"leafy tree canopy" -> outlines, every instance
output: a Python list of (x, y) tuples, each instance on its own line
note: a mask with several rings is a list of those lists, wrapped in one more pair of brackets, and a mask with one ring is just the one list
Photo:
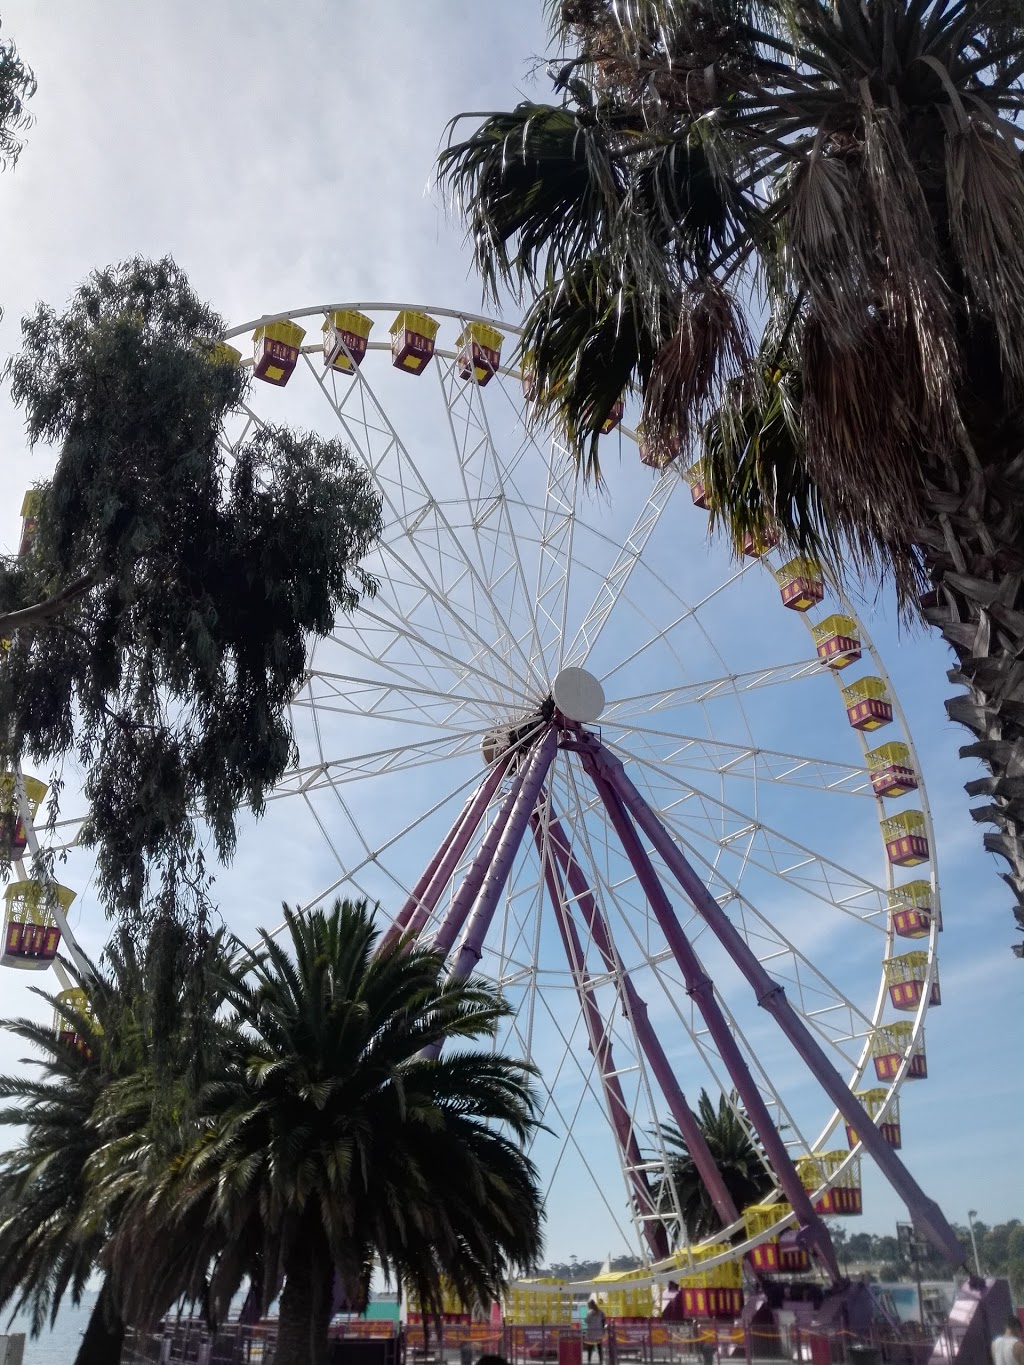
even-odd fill
[[(81, 974), (68, 965), (73, 982), (87, 991), (86, 1000), (36, 992), (54, 1008), (58, 1028), (23, 1019), (0, 1024), (32, 1050), (16, 1074), (0, 1077), (0, 1125), (15, 1130), (15, 1143), (0, 1156), (0, 1306), (30, 1314), (33, 1336), (53, 1324), (66, 1297), (76, 1304), (97, 1271), (105, 1275), (76, 1359), (76, 1365), (117, 1365), (126, 1325), (103, 1262), (105, 1248), (116, 1230), (128, 1196), (146, 1176), (147, 1164), (179, 1148), (190, 1095), (216, 1065), (226, 1026), (215, 1021), (220, 1001), (215, 983), (227, 975), (220, 932), (207, 944), (203, 994), (196, 995), (193, 977), (167, 973), (166, 962), (184, 936), (180, 926), (163, 923), (144, 948), (122, 927), (97, 965), (84, 959)], [(119, 1180), (97, 1200), (98, 1179), (113, 1165)], [(162, 1010), (175, 1020), (170, 1031), (157, 1032), (157, 1013)]]
[[(176, 1159), (156, 1163), (123, 1219), (109, 1260), (130, 1314), (157, 1318), (181, 1293), (194, 1294), (208, 1264), (213, 1310), (223, 1311), (257, 1255), (264, 1309), (283, 1281), (276, 1358), (280, 1365), (324, 1362), (334, 1293), (340, 1285), (349, 1303), (366, 1297), (373, 1260), (431, 1311), (439, 1311), (445, 1286), (453, 1287), (467, 1303), (496, 1297), (511, 1272), (531, 1269), (541, 1252), (542, 1202), (535, 1168), (523, 1149), (540, 1124), (531, 1068), (499, 1053), (459, 1044), (491, 1043), (509, 1007), (482, 981), (439, 980), (443, 962), (433, 953), (399, 941), (382, 949), (366, 902), (337, 901), (329, 911), (285, 912), (287, 945), (264, 933), (257, 953), (242, 950), (226, 987), (229, 1032), (237, 1041), (219, 1072), (196, 1092), (191, 1136)], [(424, 1054), (446, 1039), (450, 1045), (438, 1060)]]
[(23, 62), (13, 41), (9, 39), (0, 39), (0, 168), (16, 163), (22, 147), (21, 134), (30, 126), (32, 119), (27, 108), (27, 102), (36, 91), (36, 82), (31, 69)]
[(23, 346), (7, 367), (12, 394), (25, 413), (28, 439), (59, 449), (53, 477), (38, 486), (37, 526), (27, 554), (0, 560), (0, 716), (0, 768), (23, 759), (57, 766), (70, 757), (82, 766), (88, 811), (81, 838), (97, 850), (99, 890), (109, 906), (130, 917), (155, 896), (170, 907), (186, 890), (202, 904), (205, 884), (197, 817), (206, 822), (220, 858), (231, 857), (240, 807), (258, 811), (294, 753), (287, 706), (306, 669), (308, 635), (323, 636), (376, 585), (359, 564), (381, 531), (380, 503), (342, 444), (278, 427), (256, 427), (230, 450), (224, 424), (244, 411), (247, 377), (213, 345), (225, 325), (196, 295), (174, 262), (134, 260), (91, 275), (61, 314), (44, 305), (22, 322)]

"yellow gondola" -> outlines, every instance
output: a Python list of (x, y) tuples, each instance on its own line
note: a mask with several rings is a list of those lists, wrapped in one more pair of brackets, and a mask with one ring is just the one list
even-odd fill
[[(890, 1091), (881, 1087), (853, 1092), (876, 1124), (883, 1139), (896, 1150), (901, 1149), (901, 1128), (898, 1096), (893, 1095), (890, 1101)], [(847, 1124), (846, 1131), (849, 1147), (855, 1146), (858, 1140), (858, 1135), (851, 1125)], [(878, 1117), (889, 1099), (885, 1118), (878, 1122)]]
[(930, 854), (923, 812), (919, 810), (908, 810), (883, 819), (881, 825), (889, 862), (897, 866), (914, 866), (929, 860)]
[[(926, 951), (916, 950), (883, 960), (883, 968), (892, 1007), (904, 1011), (916, 1011), (921, 1002), (928, 971), (928, 955)], [(936, 1006), (941, 1005), (941, 994), (937, 975), (931, 984), (929, 1005)]]
[[(850, 1160), (849, 1151), (838, 1150), (812, 1154), (796, 1160), (796, 1169), (805, 1188), (811, 1194), (828, 1181), (833, 1182), (814, 1203), (815, 1212), (830, 1215), (860, 1215), (863, 1209), (861, 1170), (859, 1158)], [(843, 1171), (838, 1171), (845, 1161), (849, 1163)]]
[(885, 682), (880, 677), (866, 676), (842, 688), (842, 695), (850, 725), (857, 730), (869, 732), (891, 723), (893, 716), (893, 708)]
[(0, 965), (30, 970), (46, 970), (55, 958), (61, 941), (61, 933), (53, 908), (56, 903), (66, 915), (76, 893), (64, 886), (32, 879), (26, 879), (10, 883), (4, 891), (5, 909), (4, 947)]
[[(888, 1081), (894, 1078), (910, 1049), (914, 1026), (912, 1021), (898, 1021), (877, 1027), (872, 1040), (872, 1053), (876, 1076), (879, 1081)], [(905, 1074), (908, 1079), (927, 1079), (927, 1064), (924, 1031), (922, 1030), (913, 1046), (913, 1051)]]
[(413, 310), (402, 310), (397, 315), (390, 328), (393, 367), (418, 375), (426, 368), (434, 355), (436, 335), (439, 329), (439, 323), (427, 314)]
[[(0, 772), (0, 860), (7, 862), (22, 860), (27, 846), (27, 833), (17, 796), (16, 778), (11, 772)], [(47, 785), (32, 776), (24, 776), (22, 781), (30, 818), (34, 819), (47, 792)]]
[(843, 614), (833, 614), (811, 628), (818, 658), (831, 669), (843, 669), (861, 658), (861, 646), (856, 623), (851, 616)]
[(681, 1272), (675, 1277), (682, 1292), (685, 1317), (734, 1317), (741, 1311), (743, 1302), (742, 1283), (742, 1267), (739, 1261), (730, 1260), (709, 1269), (700, 1269), (701, 1262), (729, 1252), (731, 1247), (725, 1243), (694, 1248), (691, 1253), (692, 1265), (683, 1252), (676, 1255), (676, 1262)]
[(354, 309), (331, 311), (322, 325), (324, 365), (344, 375), (353, 376), (366, 354), (369, 334), (374, 324), (371, 318)]
[(813, 558), (799, 556), (790, 560), (773, 572), (779, 585), (782, 604), (793, 611), (806, 612), (824, 598), (824, 579), (821, 563)]
[(496, 329), (482, 322), (471, 322), (466, 325), (456, 342), (458, 350), (456, 363), (460, 377), (466, 380), (473, 378), (480, 387), (484, 387), (499, 369), (503, 334)]
[[(921, 879), (907, 882), (892, 889), (888, 894), (888, 903), (892, 928), (896, 935), (912, 939), (927, 936), (930, 932), (933, 918), (932, 903), (932, 887), (929, 881)], [(936, 927), (941, 931), (941, 914)]]
[(268, 383), (281, 387), (286, 385), (296, 366), (305, 332), (303, 328), (287, 319), (258, 326), (253, 333), (254, 351), (254, 373), (256, 377)]

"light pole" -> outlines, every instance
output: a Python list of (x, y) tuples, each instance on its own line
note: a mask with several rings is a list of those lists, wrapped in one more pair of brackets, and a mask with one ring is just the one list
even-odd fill
[(968, 1210), (968, 1215), (970, 1236), (977, 1275), (980, 1278), (982, 1274), (981, 1269), (974, 1228), (974, 1220), (977, 1215), (977, 1210)]

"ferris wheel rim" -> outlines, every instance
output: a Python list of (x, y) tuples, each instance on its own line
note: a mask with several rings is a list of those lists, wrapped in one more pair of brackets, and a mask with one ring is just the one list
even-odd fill
[[(519, 326), (494, 317), (461, 309), (453, 309), (434, 306), (390, 303), (332, 303), (304, 307), (266, 315), (247, 323), (232, 327), (225, 334), (226, 339), (236, 338), (247, 332), (274, 322), (328, 315), (335, 311), (343, 309), (356, 309), (370, 313), (388, 313), (404, 311), (421, 311), (432, 315), (466, 323), (471, 322), (480, 322), (495, 326), (505, 332), (520, 336), (523, 330)], [(935, 966), (937, 958), (936, 941), (938, 914), (934, 913), (928, 943), (929, 960), (926, 987), (922, 994), (922, 1001), (914, 1019), (914, 1033), (898, 1074), (891, 1082), (888, 1088), (890, 1101), (898, 1096), (909, 1067), (913, 1051), (913, 1043), (920, 1034), (929, 1003), (931, 983), (935, 976)], [(597, 637), (588, 641), (584, 633), (580, 648), (583, 652), (578, 657), (575, 653), (576, 643), (583, 631), (583, 622), (578, 626), (576, 633), (564, 654), (564, 662), (569, 663), (576, 658), (587, 659), (608, 618), (606, 614), (599, 624)], [(670, 486), (671, 481), (678, 481), (677, 476), (666, 470), (657, 485), (666, 491), (654, 524), (657, 525), (667, 506), (672, 502), (673, 490)], [(814, 1143), (807, 1143), (806, 1150), (813, 1153), (824, 1149), (824, 1144), (841, 1120), (837, 1110)], [(884, 1012), (885, 996), (885, 980), (883, 974), (875, 1004), (870, 1013), (874, 1026), (878, 1025)], [(881, 668), (881, 664), (856, 611), (840, 596), (841, 604), (861, 626), (866, 647)], [(899, 709), (899, 721), (902, 735), (909, 743), (916, 758), (912, 739), (896, 694), (893, 688), (890, 693)], [(732, 570), (729, 582), (742, 579), (748, 573), (756, 573), (758, 566), (754, 563), (743, 563)], [(870, 1038), (864, 1044), (859, 1066), (851, 1086), (863, 1075), (870, 1059)], [(347, 392), (352, 393), (353, 388), (370, 387), (367, 377), (360, 368), (348, 383), (351, 387)], [(512, 365), (501, 367), (498, 373), (514, 380), (520, 373), (518, 367)], [(933, 854), (929, 869), (936, 896), (934, 904), (938, 907), (935, 859)], [(740, 692), (735, 690), (736, 682), (735, 677), (731, 680), (734, 696), (739, 705), (740, 713), (747, 719)], [(750, 1246), (754, 1245), (764, 1237), (750, 1239), (737, 1248), (733, 1255), (740, 1254)], [(935, 848), (934, 836), (931, 827), (930, 812), (925, 804), (925, 811), (931, 847)], [(388, 343), (368, 343), (368, 349), (379, 351), (388, 349)], [(315, 348), (303, 348), (305, 361), (309, 369), (314, 370), (309, 356)], [(636, 441), (636, 434), (624, 426), (620, 429), (627, 440)], [(859, 1145), (852, 1149), (844, 1166), (855, 1160), (859, 1150)], [(633, 572), (640, 563), (641, 556), (637, 554), (633, 558), (629, 573)], [(456, 353), (438, 348), (437, 355), (450, 358)], [(922, 803), (927, 802), (923, 780), (920, 787)], [(891, 945), (892, 939), (891, 925), (887, 930), (887, 945)], [(307, 808), (312, 809), (307, 791), (299, 793), (306, 797)], [(622, 705), (623, 698), (616, 701), (612, 698), (610, 706)], [(470, 698), (467, 693), (467, 701), (480, 702), (480, 698)], [(527, 405), (520, 399), (519, 405), (521, 412)], [(887, 865), (886, 870), (892, 885), (891, 870)], [(814, 665), (808, 661), (802, 666), (809, 669)], [(323, 389), (323, 377), (315, 375)], [(323, 761), (320, 766), (325, 768), (330, 766), (328, 761)], [(433, 761), (429, 756), (424, 758), (424, 764)], [(755, 1056), (754, 1050), (748, 1046), (749, 1055)], [(311, 699), (310, 708), (315, 711), (316, 705)], [(796, 945), (788, 944), (793, 952), (797, 951)], [(513, 704), (508, 702), (509, 710), (515, 711)], [(533, 664), (534, 656), (529, 655), (529, 662)], [(329, 376), (334, 384), (338, 382), (333, 376)], [(337, 416), (342, 416), (334, 403)], [(319, 642), (325, 649), (328, 642)], [(440, 387), (443, 396), (444, 389), (442, 380)], [(781, 934), (781, 930), (776, 927), (775, 932)], [(315, 676), (322, 676), (314, 669)], [(468, 786), (468, 782), (463, 782), (462, 787)], [(816, 676), (821, 676), (819, 667)], [(337, 885), (344, 879), (339, 877)], [(695, 614), (698, 608), (694, 606)]]

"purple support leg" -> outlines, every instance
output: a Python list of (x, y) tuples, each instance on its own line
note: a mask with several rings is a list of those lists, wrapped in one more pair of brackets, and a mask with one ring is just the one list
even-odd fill
[(614, 1063), (611, 1037), (599, 1010), (590, 978), (585, 969), (583, 953), (575, 925), (567, 913), (553, 856), (545, 853), (543, 834), (535, 812), (531, 824), (541, 859), (546, 883), (588, 1033), (590, 1049), (597, 1065), (609, 1117), (640, 1214), (644, 1234), (653, 1258), (659, 1261), (667, 1258), (670, 1248), (663, 1223), (642, 1215), (657, 1213), (657, 1204), (642, 1166), (642, 1157), (632, 1120)]
[[(430, 949), (443, 958), (447, 957), (473, 906), (485, 876), (494, 859), (497, 848), (523, 787), (528, 768), (522, 765), (513, 778), (511, 786), (494, 817), (442, 920)], [(436, 880), (439, 895), (442, 888), (439, 875)]]
[(407, 933), (415, 935), (419, 933), (436, 905), (441, 893), (450, 880), (508, 766), (507, 758), (495, 763), (480, 785), (468, 800), (437, 851), (424, 871), (399, 914), (381, 938), (378, 951), (388, 948), (400, 936)]
[[(464, 940), (450, 973), (451, 979), (462, 980), (469, 976), (482, 955), (482, 945), (524, 834), (530, 814), (535, 806), (557, 748), (557, 731), (550, 726), (530, 754), (526, 765), (517, 776), (516, 782), (487, 833), (467, 874), (455, 896), (433, 946), (433, 950), (446, 956), (460, 928), (472, 909)], [(441, 1051), (443, 1039), (420, 1050), (424, 1059), (436, 1059)]]
[(596, 946), (607, 968), (621, 984), (626, 1012), (671, 1113), (723, 1225), (727, 1226), (739, 1219), (739, 1213), (717, 1166), (701, 1129), (689, 1107), (658, 1037), (650, 1022), (646, 1006), (625, 970), (612, 942), (610, 932), (580, 865), (573, 855), (568, 838), (560, 821), (552, 815), (548, 828), (550, 845)]
[(605, 777), (590, 747), (582, 748), (583, 761), (605, 805), (620, 842), (637, 875), (685, 981), (687, 991), (699, 1009), (782, 1188), (810, 1242), (835, 1283), (842, 1278), (829, 1234), (815, 1210), (714, 995), (714, 986), (685, 935), (659, 879), (643, 847), (618, 792)]
[(636, 820), (697, 911), (719, 939), (756, 994), (758, 1004), (770, 1012), (847, 1123), (853, 1127), (863, 1145), (906, 1204), (916, 1227), (927, 1235), (933, 1246), (955, 1266), (964, 1262), (964, 1251), (937, 1204), (924, 1193), (884, 1138), (786, 997), (783, 987), (771, 978), (685, 857), (675, 840), (626, 774), (621, 762), (592, 733), (579, 731), (584, 763), (596, 778), (612, 788)]
[(450, 974), (456, 979), (465, 979), (475, 968), (482, 954), (483, 943), (525, 833), (530, 816), (536, 805), (558, 746), (558, 732), (550, 725), (530, 753), (525, 772), (506, 825), (502, 831), (492, 858), (476, 882), (473, 910), (460, 951)]

